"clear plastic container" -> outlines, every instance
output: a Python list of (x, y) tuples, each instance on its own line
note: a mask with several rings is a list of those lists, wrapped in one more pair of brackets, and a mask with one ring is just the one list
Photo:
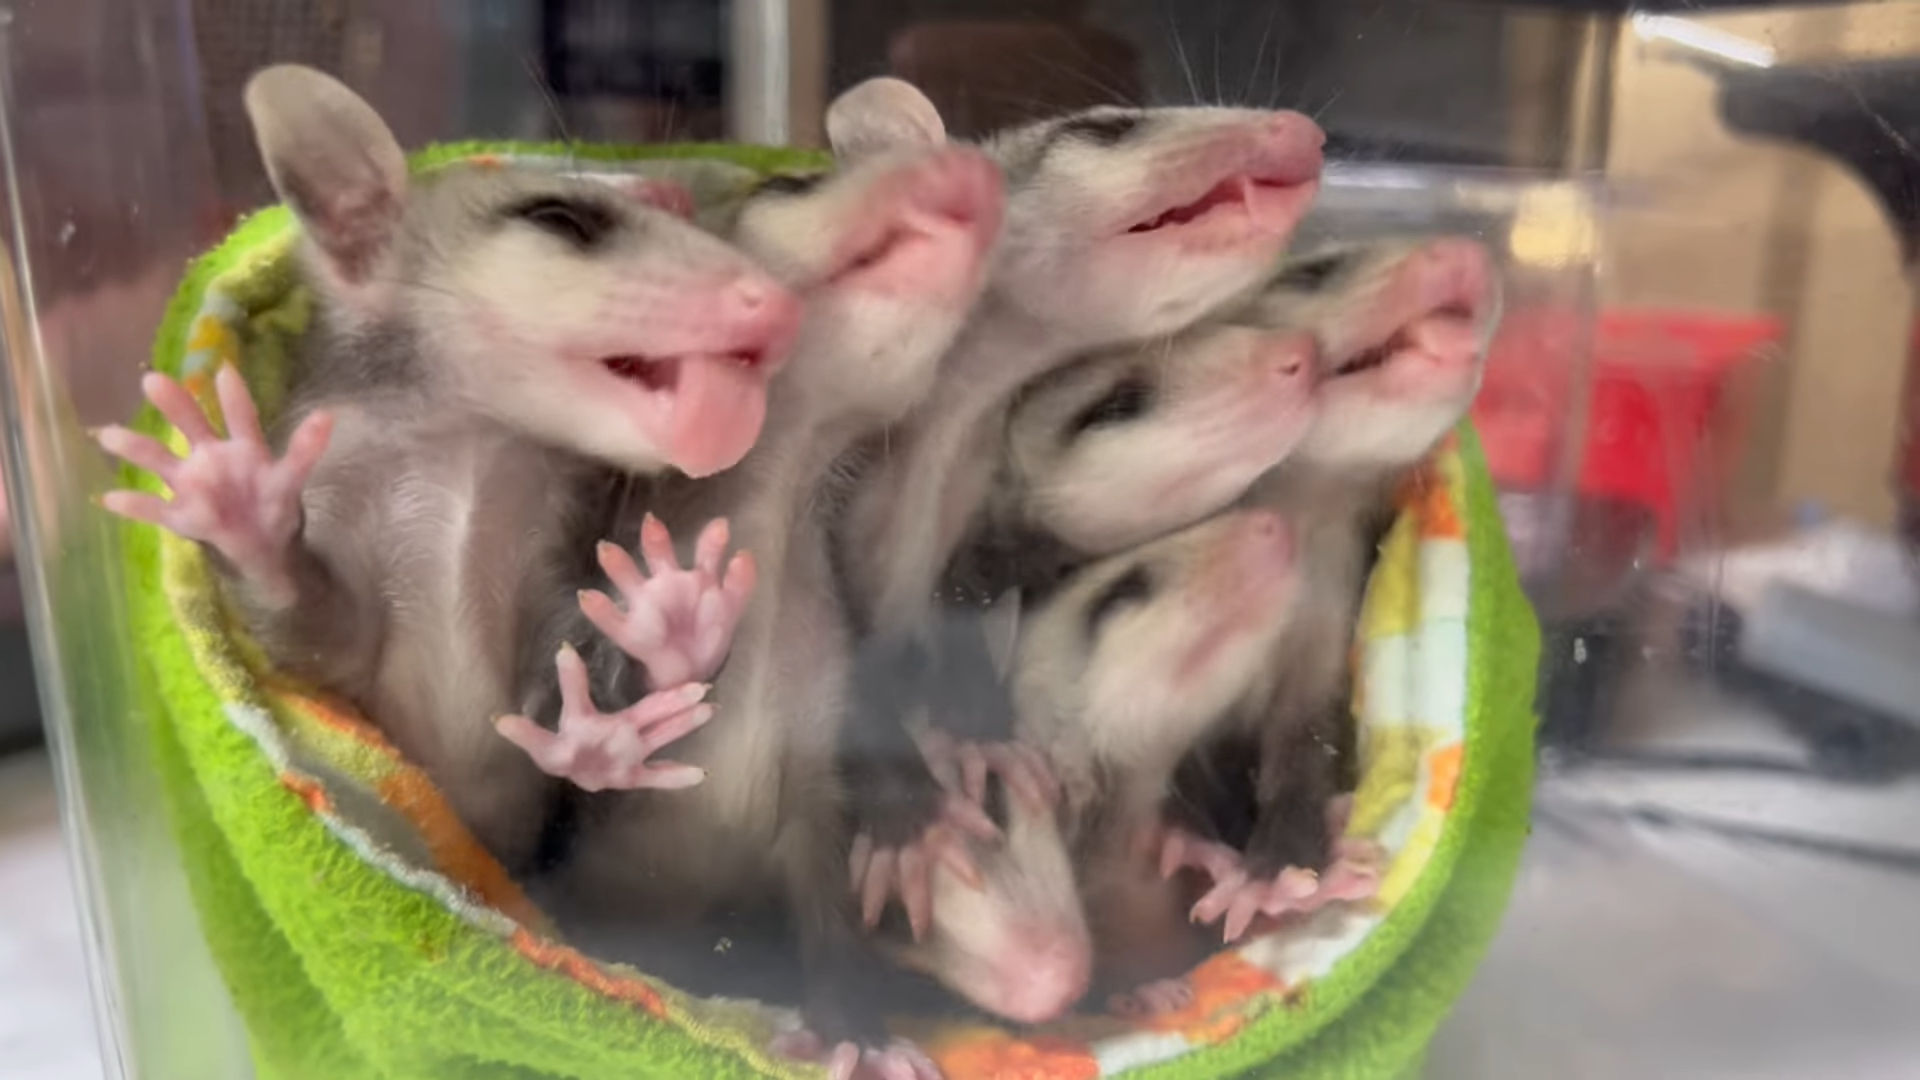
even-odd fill
[[(0, 153), (6, 204), (4, 440), (10, 546), (0, 544), (0, 630), (27, 625), (80, 891), (103, 1054), (110, 1074), (152, 1080), (231, 1077), (745, 1075), (791, 1015), (716, 1013), (604, 961), (581, 934), (565, 949), (499, 874), (447, 871), (466, 848), (421, 823), (396, 772), (353, 790), (326, 748), (344, 724), (319, 697), (236, 697), (205, 745), (160, 704), (180, 689), (136, 627), (183, 571), (97, 504), (122, 476), (89, 435), (141, 413), (140, 376), (184, 269), (274, 197), (241, 102), (246, 78), (270, 62), (311, 64), (363, 95), (407, 148), (467, 139), (638, 144), (725, 141), (823, 148), (827, 104), (868, 77), (891, 73), (923, 88), (959, 140), (1089, 106), (1218, 103), (1299, 110), (1325, 129), (1327, 169), (1293, 248), (1418, 236), (1477, 239), (1496, 267), (1502, 308), (1472, 416), (1505, 538), (1473, 533), (1475, 588), (1522, 587), (1528, 604), (1471, 631), (1464, 752), (1486, 810), (1483, 832), (1530, 830), (1517, 874), (1494, 848), (1382, 826), (1394, 853), (1430, 842), (1460, 889), (1377, 882), (1412, 914), (1356, 952), (1305, 936), (1263, 976), (1218, 961), (1155, 1020), (1118, 1020), (1109, 1001), (1082, 1003), (1083, 1024), (995, 1035), (904, 1026), (952, 1077), (1113, 1075), (1190, 1048), (1192, 1075), (1454, 1076), (1895, 1077), (1920, 1071), (1913, 822), (1920, 809), (1920, 751), (1907, 666), (1920, 649), (1912, 270), (1920, 224), (1912, 143), (1920, 137), (1920, 3), (1645, 8), (1574, 3), (1082, 2), (711, 0), (296, 4), (271, 0), (31, 0), (0, 9)], [(1475, 761), (1475, 695), (1531, 692), (1529, 619), (1539, 620), (1535, 754)], [(293, 882), (247, 848), (246, 823), (281, 813), (327, 871)], [(255, 741), (269, 796), (230, 783), (209, 747), (235, 732)], [(1445, 789), (1433, 835), (1465, 828), (1430, 741), (1400, 793)], [(384, 910), (424, 904), (417, 924), (336, 913), (341, 894), (379, 891)], [(771, 976), (724, 989), (791, 1006), (793, 987)], [(341, 797), (365, 789), (407, 829)], [(385, 958), (356, 975), (352, 938)], [(1392, 757), (1371, 728), (1362, 768)], [(1426, 552), (1419, 574), (1461, 555)]]

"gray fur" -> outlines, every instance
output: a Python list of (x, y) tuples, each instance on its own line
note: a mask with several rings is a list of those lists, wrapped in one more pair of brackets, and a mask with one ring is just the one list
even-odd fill
[[(317, 72), (285, 67), (265, 70), (249, 85), (248, 104), (271, 176), (306, 228), (302, 267), (315, 298), (315, 324), (295, 365), (289, 404), (276, 426), (281, 438), (315, 409), (335, 415), (334, 437), (303, 495), (305, 522), (294, 553), (297, 602), (269, 607), (237, 579), (229, 587), (275, 661), (349, 697), (410, 760), (423, 766), (479, 840), (511, 868), (526, 865), (543, 825), (553, 786), (522, 752), (494, 731), (493, 719), (528, 706), (527, 673), (548, 664), (600, 512), (592, 500), (605, 478), (594, 458), (641, 472), (661, 468), (668, 454), (644, 432), (596, 430), (547, 338), (601, 327), (569, 324), (544, 271), (626, 290), (633, 279), (681, 288), (701, 279), (732, 280), (752, 272), (745, 260), (688, 226), (618, 196), (608, 186), (533, 169), (452, 166), (408, 182), (398, 147), (376, 115), (342, 86)], [(603, 235), (578, 245), (504, 213), (519, 201), (551, 197), (588, 207), (608, 220)], [(565, 421), (580, 416), (578, 437)]]

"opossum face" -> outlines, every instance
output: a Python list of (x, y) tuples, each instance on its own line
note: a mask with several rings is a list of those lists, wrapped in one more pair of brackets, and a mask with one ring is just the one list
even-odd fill
[(986, 808), (1005, 834), (1003, 843), (970, 842), (969, 851), (984, 880), (979, 890), (957, 879), (943, 864), (935, 869), (932, 920), (923, 942), (909, 944), (905, 934), (893, 933), (891, 950), (898, 963), (932, 977), (987, 1012), (1021, 1023), (1039, 1024), (1062, 1016), (1085, 994), (1091, 976), (1093, 948), (1068, 849), (1054, 811), (1031, 806), (1009, 793), (996, 777), (990, 781)]
[(1289, 260), (1253, 305), (1244, 319), (1265, 326), (1310, 327), (1320, 339), (1318, 405), (1314, 424), (1296, 452), (1303, 460), (1340, 467), (1396, 467), (1416, 461), (1464, 415), (1478, 389), (1499, 306), (1498, 285), (1487, 249), (1470, 240), (1447, 238), (1423, 242), (1358, 245), (1330, 249)]
[(311, 279), (349, 330), (404, 335), (416, 345), (421, 379), (466, 405), (540, 438), (639, 471), (669, 465), (699, 476), (736, 464), (756, 439), (764, 416), (766, 385), (798, 330), (800, 308), (792, 295), (738, 251), (680, 219), (686, 201), (658, 181), (615, 186), (526, 166), (467, 164), (409, 179), (400, 148), (371, 108), (336, 81), (305, 68), (271, 68), (252, 81), (246, 98), (266, 164), (277, 190), (306, 228)]
[(1229, 513), (1081, 570), (1023, 616), (1012, 685), (1023, 734), (1043, 744), (1069, 727), (1098, 760), (1171, 768), (1191, 742), (1255, 688), (1287, 623), (1298, 590), (1295, 544), (1291, 527), (1269, 510)]
[(985, 258), (999, 232), (1003, 198), (999, 169), (977, 150), (953, 148), (891, 152), (855, 161), (828, 175), (774, 177), (747, 199), (734, 226), (733, 241), (803, 297), (806, 311), (792, 366), (781, 378), (804, 380), (809, 391), (877, 420), (894, 420), (925, 394), (942, 356), (969, 315), (985, 281)]
[[(1030, 522), (1084, 550), (1099, 553), (1206, 516), (1235, 502), (1261, 474), (1290, 459), (1364, 471), (1417, 461), (1464, 414), (1476, 393), (1499, 299), (1486, 250), (1472, 241), (1445, 239), (1425, 242), (1377, 242), (1326, 250), (1287, 260), (1252, 303), (1162, 343), (1097, 355), (1032, 384), (1022, 395), (1008, 427), (1008, 462)], [(1298, 359), (1300, 378), (1277, 375)]]
[(1027, 521), (1081, 551), (1101, 555), (1129, 547), (1199, 520), (1231, 504), (1265, 471), (1284, 458), (1307, 432), (1313, 416), (1316, 351), (1312, 334), (1211, 324), (1169, 339), (1097, 355), (1052, 373), (1024, 391), (1008, 423), (1007, 463)]
[(1125, 109), (1101, 108), (1017, 129), (989, 141), (988, 148), (1008, 172), (1007, 235), (995, 259), (994, 295), (1082, 348), (1173, 333), (1254, 284), (1280, 253), (1318, 190), (1324, 134), (1309, 118), (1295, 113), (1213, 108)]
[[(1285, 245), (1318, 190), (1324, 134), (1312, 120), (1298, 113), (1218, 108), (1121, 109), (1101, 108), (1016, 128), (986, 141), (985, 149), (1005, 169), (1007, 189), (1006, 229), (994, 256), (990, 289), (996, 298), (1046, 327), (1071, 348), (1091, 348), (1173, 332), (1256, 283)], [(945, 130), (933, 105), (912, 86), (893, 79), (873, 79), (844, 93), (828, 112), (828, 131), (842, 158), (862, 157), (900, 146), (944, 144)]]

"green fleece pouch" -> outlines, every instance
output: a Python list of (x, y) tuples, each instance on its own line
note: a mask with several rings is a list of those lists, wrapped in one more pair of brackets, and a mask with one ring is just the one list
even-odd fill
[[(600, 963), (568, 947), (449, 811), (431, 783), (347, 705), (272, 671), (224, 607), (199, 547), (144, 525), (123, 530), (133, 617), (166, 797), (209, 945), (248, 1029), (262, 1077), (370, 1080), (627, 1080), (639, 1077), (819, 1076), (821, 1070), (771, 1057), (768, 1042), (798, 1022), (791, 1009), (690, 995), (634, 969)], [(1371, 582), (1354, 649), (1363, 778), (1348, 831), (1375, 839), (1389, 855), (1379, 895), (1223, 951), (1193, 973), (1194, 1002), (1178, 1013), (1140, 1021), (1087, 1014), (1028, 1031), (900, 1018), (897, 1030), (918, 1040), (952, 1080), (1064, 1080), (1119, 1075), (1386, 1078), (1408, 1074), (1485, 949), (1504, 906), (1527, 829), (1538, 630), (1517, 580), (1476, 438), (1464, 425), (1407, 484)], [(297, 225), (282, 207), (260, 212), (191, 268), (160, 329), (154, 367), (177, 377), (216, 416), (211, 377), (224, 363), (238, 365), (268, 419), (283, 404), (290, 357), (309, 320), (309, 299), (294, 266)], [(432, 148), (414, 157), (415, 169), (481, 167), (492, 161), (678, 175), (705, 197), (773, 170), (817, 168), (822, 159), (806, 152), (729, 146), (571, 147), (476, 143)], [(180, 436), (150, 409), (135, 426), (178, 447)], [(127, 485), (159, 492), (154, 477), (128, 469)]]

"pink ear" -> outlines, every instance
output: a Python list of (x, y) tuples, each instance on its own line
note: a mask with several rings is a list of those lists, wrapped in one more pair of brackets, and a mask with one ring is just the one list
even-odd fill
[(655, 178), (635, 177), (622, 181), (621, 188), (627, 196), (637, 201), (682, 218), (691, 218), (695, 211), (694, 199), (690, 190), (678, 182)]

